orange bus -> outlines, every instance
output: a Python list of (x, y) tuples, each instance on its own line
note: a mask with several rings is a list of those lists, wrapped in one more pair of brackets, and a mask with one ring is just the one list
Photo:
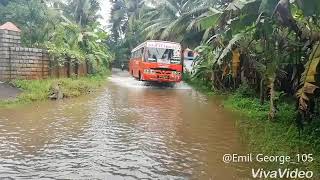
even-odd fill
[(141, 44), (132, 50), (132, 54), (129, 65), (129, 71), (131, 75), (141, 81), (147, 81), (166, 82), (170, 83), (179, 82), (182, 80), (182, 74), (183, 68), (182, 59), (181, 46), (179, 43), (164, 41), (150, 40)]

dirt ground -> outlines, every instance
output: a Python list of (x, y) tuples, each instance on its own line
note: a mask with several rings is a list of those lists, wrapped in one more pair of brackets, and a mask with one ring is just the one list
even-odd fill
[(16, 98), (21, 92), (22, 91), (18, 89), (0, 81), (0, 100), (10, 100)]

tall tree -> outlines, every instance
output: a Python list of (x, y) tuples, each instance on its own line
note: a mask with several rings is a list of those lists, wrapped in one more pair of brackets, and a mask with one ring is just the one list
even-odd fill
[(102, 17), (98, 14), (98, 12), (100, 9), (100, 3), (96, 0), (69, 0), (68, 5), (66, 10), (66, 14), (67, 16), (71, 16), (77, 23), (83, 27), (84, 27), (92, 23), (98, 21), (96, 20)]

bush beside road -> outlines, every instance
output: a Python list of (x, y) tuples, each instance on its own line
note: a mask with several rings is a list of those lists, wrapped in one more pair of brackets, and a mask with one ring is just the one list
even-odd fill
[[(14, 91), (22, 93), (14, 93), (15, 96), (12, 95), (13, 98), (0, 98), (0, 107), (13, 107), (19, 105), (28, 104), (37, 101), (41, 101), (50, 100), (50, 96), (54, 95), (55, 87), (59, 86), (59, 88), (62, 92), (64, 98), (71, 98), (76, 97), (87, 94), (97, 89), (103, 85), (106, 81), (107, 75), (103, 74), (96, 74), (98, 75), (93, 75), (85, 77), (73, 78), (50, 79), (42, 80), (15, 80), (9, 83), (15, 87), (10, 87), (10, 91), (14, 92)], [(9, 85), (5, 84), (0, 84), (0, 90), (5, 87), (8, 89)]]

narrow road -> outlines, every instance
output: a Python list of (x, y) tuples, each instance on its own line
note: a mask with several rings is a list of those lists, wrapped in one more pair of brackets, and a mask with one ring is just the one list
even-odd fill
[(235, 124), (235, 117), (229, 112), (224, 111), (215, 100), (202, 95), (183, 83), (171, 88), (149, 86), (130, 77), (124, 72), (116, 72), (109, 80), (105, 88), (94, 96), (83, 97), (55, 102), (44, 102), (16, 109), (0, 109), (0, 178), (35, 179), (172, 179), (236, 179), (249, 177), (250, 171), (247, 164), (226, 165), (222, 161), (223, 154), (233, 152), (242, 153), (246, 151), (245, 146), (240, 140), (240, 136)]
[(16, 98), (21, 92), (22, 91), (9, 85), (5, 83), (0, 81), (0, 100), (8, 100)]

